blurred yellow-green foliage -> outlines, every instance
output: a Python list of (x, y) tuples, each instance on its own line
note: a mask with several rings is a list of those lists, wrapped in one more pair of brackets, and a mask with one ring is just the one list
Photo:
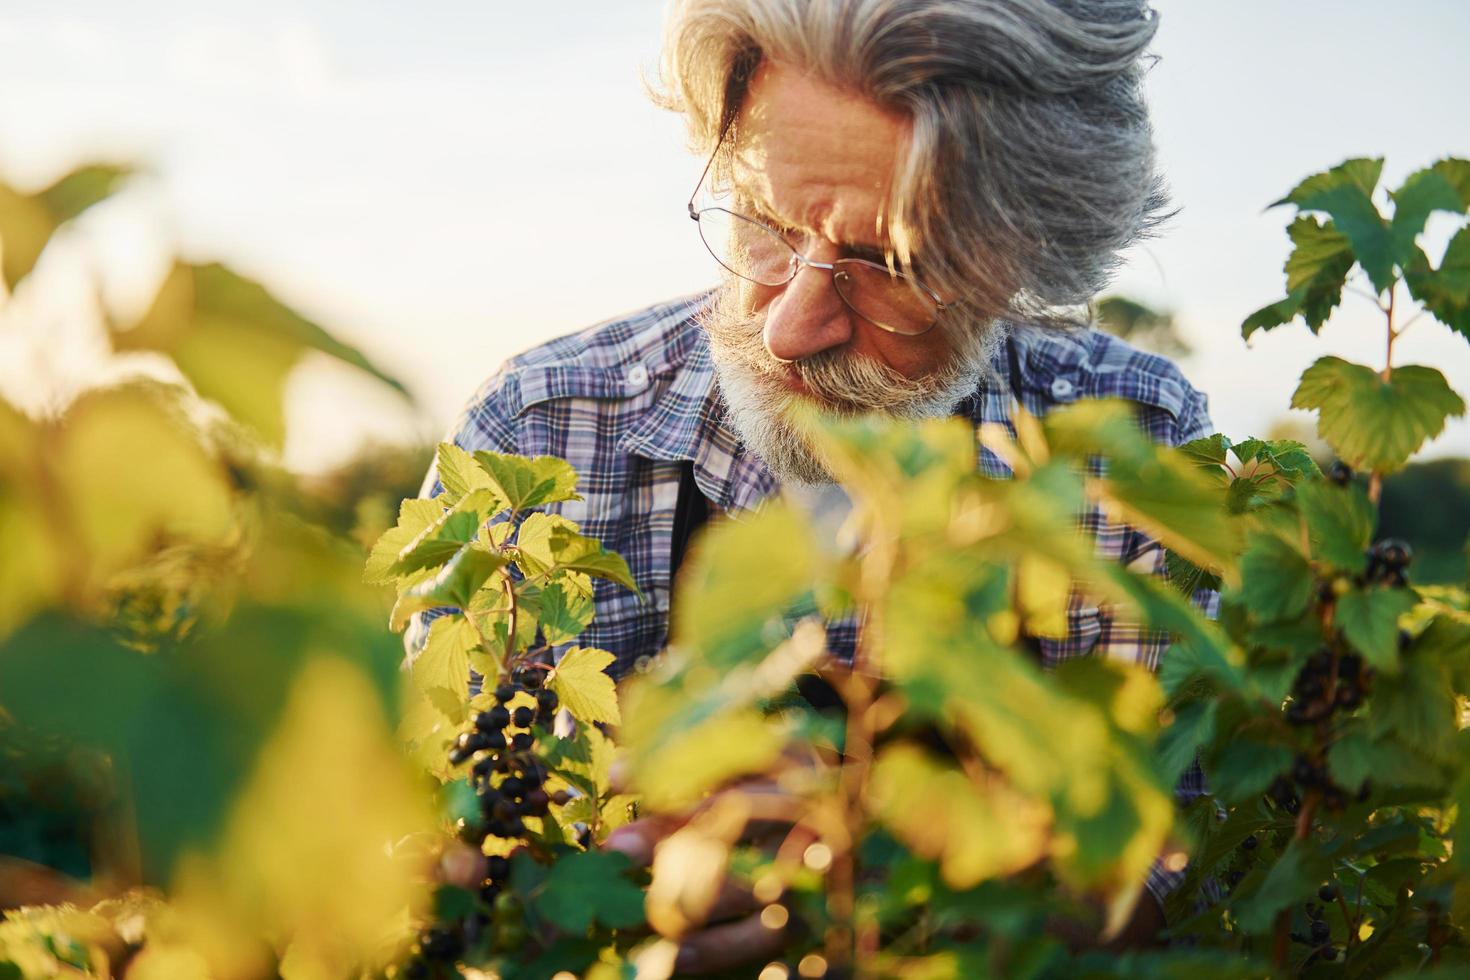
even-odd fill
[[(0, 928), (0, 960), (29, 976), (57, 975), (69, 966), (108, 976), (130, 959), (129, 977), (341, 976), (393, 956), (425, 894), (427, 851), (421, 837), (434, 826), (430, 797), (397, 746), (400, 649), (386, 630), (386, 600), (361, 582), (364, 541), (391, 524), (396, 501), (414, 490), (426, 456), (417, 450), (383, 450), (308, 485), (271, 462), (284, 437), (281, 387), (303, 353), (321, 350), (401, 391), (403, 386), (354, 350), (224, 265), (176, 263), (141, 323), (106, 325), (118, 351), (149, 349), (171, 356), (187, 384), (130, 377), (80, 394), (53, 417), (33, 418), (0, 401), (0, 856), (0, 907), (39, 901), (66, 904), (11, 916)], [(31, 194), (0, 184), (0, 236), (6, 303), (14, 303), (57, 230), (126, 182), (127, 169), (92, 165)]]

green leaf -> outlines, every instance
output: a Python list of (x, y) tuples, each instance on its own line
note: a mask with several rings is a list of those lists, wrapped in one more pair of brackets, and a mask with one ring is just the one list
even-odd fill
[[(436, 470), (438, 479), (445, 491), (440, 496), (445, 504), (452, 506), (472, 491), (484, 489), (494, 492), (495, 486), (489, 475), (478, 466), (473, 456), (453, 443), (446, 442), (439, 445), (436, 454)], [(501, 500), (501, 506), (494, 509), (492, 516), (507, 505)]]
[(1387, 225), (1370, 198), (1370, 192), (1349, 183), (1307, 194), (1299, 203), (1302, 210), (1325, 212), (1331, 216), (1333, 226), (1347, 238), (1354, 254), (1378, 293), (1385, 293), (1394, 283), (1394, 242)]
[[(1303, 289), (1253, 312), (1242, 321), (1241, 330), (1242, 339), (1249, 340), (1253, 333), (1259, 330), (1267, 330), (1289, 323), (1301, 312), (1307, 291)], [(1314, 331), (1321, 325), (1319, 321)], [(1346, 270), (1344, 270), (1344, 283), (1346, 276)]]
[(409, 587), (401, 593), (390, 617), (390, 627), (395, 631), (401, 630), (414, 613), (443, 606), (465, 609), (469, 606), (471, 598), (494, 573), (505, 566), (506, 560), (502, 555), (485, 551), (471, 543), (462, 547), (434, 577)]
[(1373, 666), (1384, 672), (1396, 672), (1398, 668), (1398, 621), (1417, 604), (1414, 594), (1410, 590), (1384, 587), (1350, 590), (1338, 599), (1334, 621), (1345, 637)]
[(594, 648), (573, 647), (564, 654), (549, 675), (546, 685), (556, 692), (561, 702), (578, 720), (586, 723), (601, 722), (621, 724), (614, 680), (605, 670), (617, 660), (612, 653)]
[(575, 934), (585, 933), (596, 922), (613, 929), (628, 929), (644, 923), (644, 893), (626, 876), (632, 865), (627, 856), (615, 851), (590, 850), (561, 856), (553, 865), (549, 874), (532, 899), (536, 912), (564, 932)]
[(368, 584), (390, 584), (397, 578), (390, 570), (406, 547), (429, 527), (443, 517), (445, 509), (438, 499), (406, 499), (401, 502), (397, 525), (384, 533), (374, 545), (365, 566), (362, 580)]
[(1395, 203), (1395, 211), (1391, 225), (1395, 256), (1400, 265), (1406, 268), (1413, 262), (1417, 236), (1422, 232), (1430, 214), (1435, 211), (1464, 214), (1468, 205), (1442, 166), (1442, 162), (1411, 174), (1398, 189), (1390, 194)]
[(1219, 590), (1221, 583), (1220, 576), (1195, 565), (1173, 551), (1166, 551), (1165, 559), (1167, 575), (1170, 583), (1182, 596), (1191, 597), (1197, 592), (1203, 590)]
[(1331, 862), (1320, 854), (1312, 844), (1304, 840), (1294, 839), (1271, 868), (1262, 884), (1250, 895), (1236, 905), (1235, 915), (1242, 929), (1250, 933), (1261, 933), (1270, 929), (1278, 912), (1291, 905), (1304, 901), (1331, 874)]
[(1454, 693), (1446, 666), (1429, 658), (1409, 657), (1404, 659), (1399, 673), (1381, 675), (1376, 679), (1373, 694), (1368, 703), (1369, 733), (1376, 738), (1392, 737), (1425, 753), (1432, 758), (1443, 758), (1451, 751), (1455, 733), (1458, 729), (1458, 712)]
[(549, 503), (582, 499), (575, 492), (577, 477), (571, 466), (563, 460), (549, 456), (531, 458), (501, 454), (482, 450), (474, 453), (474, 459), (512, 510), (517, 512)]
[(1214, 739), (1218, 702), (1212, 700), (1191, 702), (1175, 709), (1172, 723), (1162, 730), (1157, 746), (1160, 776), (1169, 785), (1175, 785), (1184, 772), (1195, 762), (1201, 747)]
[(545, 644), (557, 646), (570, 642), (584, 631), (593, 618), (594, 608), (591, 597), (558, 582), (549, 585), (540, 593), (541, 606), (538, 617)]
[(1292, 759), (1291, 751), (1280, 745), (1259, 742), (1249, 737), (1235, 737), (1223, 745), (1204, 766), (1209, 786), (1216, 795), (1227, 802), (1238, 803), (1263, 794), (1276, 777), (1290, 766)]
[(1307, 524), (1312, 557), (1340, 571), (1355, 574), (1362, 572), (1366, 564), (1365, 552), (1373, 535), (1375, 510), (1362, 488), (1356, 485), (1338, 487), (1324, 480), (1304, 481), (1296, 490), (1299, 511)]
[(1305, 610), (1313, 595), (1315, 580), (1309, 563), (1293, 546), (1273, 534), (1263, 533), (1254, 536), (1241, 560), (1241, 579), (1240, 596), (1255, 616), (1264, 621), (1275, 621), (1294, 618)]
[(704, 656), (722, 664), (729, 659), (729, 651), (740, 649), (752, 634), (759, 636), (764, 625), (786, 611), (809, 587), (815, 573), (817, 554), (810, 527), (805, 518), (786, 504), (775, 503), (740, 521), (717, 521), (695, 540), (676, 586), (677, 601), (673, 603), (671, 642), (701, 651)]
[(1206, 468), (1221, 468), (1227, 461), (1229, 452), (1232, 444), (1229, 438), (1219, 432), (1214, 434), (1187, 442), (1178, 447), (1178, 451), (1187, 458)]
[(1333, 781), (1349, 792), (1356, 793), (1365, 781), (1372, 779), (1380, 785), (1436, 785), (1440, 778), (1438, 770), (1403, 746), (1387, 739), (1375, 740), (1362, 730), (1354, 729), (1341, 736), (1328, 750), (1327, 762)]
[(92, 164), (74, 170), (41, 192), (37, 196), (58, 224), (72, 219), (111, 196), (122, 182), (134, 172), (130, 167), (104, 164)]
[(259, 284), (219, 264), (193, 265), (178, 261), (163, 283), (149, 310), (135, 326), (114, 332), (111, 339), (116, 350), (153, 350), (169, 355), (201, 396), (216, 401), (239, 421), (252, 427), (271, 445), (280, 446), (284, 439), (283, 392), (286, 378), (307, 350), (316, 350), (365, 371), (398, 392), (407, 393), (403, 385), (354, 349), (282, 302)]
[(1041, 858), (1047, 845), (1046, 825), (1048, 809), (1024, 798), (998, 781), (983, 787), (972, 782), (957, 768), (946, 766), (913, 743), (900, 742), (884, 747), (873, 767), (870, 786), (876, 815), (913, 853), (939, 862), (944, 882), (953, 889), (968, 889), (986, 880), (1021, 870)]
[(112, 194), (119, 183), (131, 174), (130, 168), (111, 165), (88, 165), (68, 173), (49, 187), (34, 194), (22, 194), (0, 181), (0, 254), (4, 260), (0, 272), (8, 289), (13, 290), (19, 281), (30, 273), (57, 228)]
[(403, 548), (397, 560), (389, 570), (392, 574), (400, 577), (441, 565), (455, 555), (463, 546), (476, 540), (481, 526), (499, 507), (501, 503), (490, 489), (479, 489), (461, 498), (435, 522), (426, 528)]
[(1401, 468), (1426, 440), (1441, 433), (1448, 417), (1464, 415), (1465, 403), (1447, 384), (1442, 374), (1433, 368), (1413, 365), (1396, 367), (1388, 383), (1367, 367), (1327, 355), (1305, 370), (1290, 407), (1319, 411), (1318, 432), (1350, 467), (1388, 473)]
[(473, 626), (461, 615), (445, 615), (433, 621), (424, 647), (412, 664), (412, 675), (416, 684), (427, 693), (432, 688), (444, 688), (464, 700), (468, 697), (470, 651), (478, 647), (480, 639)]
[(1438, 320), (1470, 340), (1470, 225), (1460, 230), (1450, 239), (1438, 269), (1431, 268), (1427, 258), (1416, 248), (1416, 254), (1405, 269), (1405, 281), (1411, 296)]
[(1304, 178), (1284, 197), (1271, 205), (1295, 204), (1302, 208), (1304, 201), (1323, 192), (1342, 187), (1351, 187), (1370, 197), (1377, 186), (1383, 166), (1383, 158), (1352, 158), (1326, 171)]

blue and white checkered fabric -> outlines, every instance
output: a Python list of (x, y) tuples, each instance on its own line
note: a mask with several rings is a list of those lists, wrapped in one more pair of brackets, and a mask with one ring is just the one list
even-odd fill
[[(725, 421), (709, 350), (696, 316), (711, 294), (701, 293), (648, 308), (536, 347), (506, 362), (474, 395), (448, 437), (464, 450), (558, 456), (576, 468), (582, 499), (553, 508), (625, 558), (648, 602), (609, 582), (596, 581), (594, 622), (577, 642), (614, 652), (620, 674), (665, 644), (670, 594), (670, 556), (681, 465), (691, 460), (699, 489), (718, 511), (750, 510), (779, 487), (760, 460), (745, 452)], [(1011, 333), (1019, 355), (1020, 378), (1013, 378), (1005, 352), (957, 412), (981, 423), (1009, 424), (1016, 396), (1036, 416), (1083, 397), (1117, 397), (1137, 402), (1139, 424), (1158, 442), (1174, 446), (1211, 433), (1205, 396), (1193, 389), (1173, 364), (1100, 332), (1014, 327)], [(1066, 639), (1039, 641), (1044, 667), (1082, 656), (1107, 657), (1156, 669), (1168, 636), (1141, 628), (1074, 595)], [(1079, 516), (1080, 527), (1096, 540), (1099, 554), (1162, 576), (1164, 555), (1158, 544), (1132, 528), (1109, 522), (1095, 509)], [(857, 629), (849, 622), (829, 625), (829, 645), (837, 656), (851, 654)], [(1160, 899), (1183, 877), (1156, 867), (1148, 886)], [(1186, 802), (1202, 792), (1202, 780), (1196, 768), (1183, 779), (1177, 791)], [(1002, 462), (986, 451), (981, 457), (981, 469), (999, 477), (1010, 475)], [(429, 615), (415, 623), (407, 640), (410, 652), (420, 647)], [(1200, 592), (1195, 601), (1213, 616), (1215, 594)], [(422, 495), (436, 495), (441, 488), (431, 469)]]

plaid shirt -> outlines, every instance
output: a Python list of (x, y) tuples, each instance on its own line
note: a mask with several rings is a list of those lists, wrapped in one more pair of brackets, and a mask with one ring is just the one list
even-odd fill
[[(697, 486), (715, 509), (747, 511), (780, 488), (760, 459), (745, 451), (725, 420), (709, 349), (695, 316), (710, 294), (703, 293), (660, 304), (544, 344), (509, 360), (473, 397), (449, 436), (461, 449), (561, 457), (575, 467), (583, 500), (562, 503), (553, 508), (625, 558), (648, 602), (607, 581), (595, 581), (595, 619), (577, 643), (614, 652), (618, 674), (658, 652), (665, 644), (670, 596), (670, 558), (681, 467), (691, 460)], [(1174, 446), (1212, 432), (1204, 395), (1194, 390), (1172, 363), (1096, 331), (1070, 333), (1018, 327), (1011, 333), (1020, 369), (1017, 379), (1004, 352), (956, 413), (1010, 427), (1011, 408), (1017, 397), (1034, 416), (1084, 397), (1120, 397), (1137, 403), (1139, 423), (1155, 441)], [(1102, 656), (1156, 669), (1168, 637), (1139, 628), (1074, 595), (1065, 640), (1038, 640), (1044, 667), (1082, 656)], [(1108, 522), (1094, 509), (1080, 516), (1081, 527), (1095, 539), (1099, 555), (1163, 575), (1163, 549), (1137, 530)], [(836, 656), (851, 655), (857, 626), (849, 621), (829, 624), (829, 646)], [(1156, 867), (1147, 885), (1160, 900), (1182, 876)], [(1009, 476), (1008, 467), (987, 450), (981, 450), (980, 469), (993, 476)], [(431, 614), (416, 621), (406, 641), (411, 653), (421, 646)], [(1178, 794), (1188, 800), (1203, 791), (1197, 769), (1182, 780)], [(422, 494), (431, 497), (442, 489), (432, 468)], [(1202, 593), (1196, 600), (1213, 613), (1213, 595)]]

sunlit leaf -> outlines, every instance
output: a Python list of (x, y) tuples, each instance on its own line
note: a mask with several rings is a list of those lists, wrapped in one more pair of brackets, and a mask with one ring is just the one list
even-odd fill
[(621, 720), (614, 681), (605, 670), (615, 662), (614, 654), (594, 648), (573, 647), (564, 653), (547, 679), (547, 685), (558, 694), (561, 703), (579, 720), (586, 723), (601, 722), (619, 724)]
[(435, 825), (431, 808), (390, 739), (374, 693), (358, 671), (344, 661), (322, 657), (307, 665), (292, 688), (277, 732), (263, 750), (252, 778), (236, 805), (209, 876), (230, 896), (243, 922), (257, 925), (261, 933), (292, 937), (303, 976), (332, 977), (346, 975), (352, 967), (372, 969), (371, 952), (398, 921), (403, 909), (423, 905), (426, 870), (421, 863), (391, 857), (390, 845), (410, 834), (426, 832)]
[(978, 787), (958, 769), (946, 766), (912, 743), (902, 742), (885, 747), (875, 762), (871, 778), (872, 804), (879, 819), (916, 854), (939, 861), (945, 883), (955, 889), (970, 888), (982, 881), (1017, 871), (1039, 860), (1046, 848), (1050, 813), (1046, 806), (1017, 793), (1000, 780)]
[(466, 698), (469, 679), (470, 651), (479, 645), (480, 639), (472, 624), (461, 615), (446, 615), (435, 619), (431, 624), (425, 645), (413, 662), (413, 680), (422, 689), (442, 688)]
[(183, 417), (177, 406), (168, 406), (161, 392), (141, 385), (91, 391), (71, 406), (61, 423), (56, 450), (56, 475), (60, 497), (69, 506), (77, 538), (69, 545), (80, 550), (97, 574), (109, 572), (137, 559), (170, 535), (197, 541), (223, 543), (236, 531), (231, 490), (224, 469), (206, 450), (199, 434)]
[(1433, 368), (1411, 365), (1396, 367), (1388, 382), (1367, 367), (1329, 356), (1320, 359), (1305, 371), (1291, 402), (1292, 407), (1319, 411), (1318, 432), (1349, 466), (1381, 472), (1397, 471), (1428, 439), (1441, 433), (1448, 418), (1465, 414), (1465, 402), (1447, 384), (1442, 374)]
[(445, 509), (440, 500), (411, 498), (401, 501), (397, 525), (384, 533), (374, 545), (365, 567), (363, 577), (364, 582), (370, 584), (391, 584), (397, 577), (389, 571), (406, 547), (429, 527), (443, 517)]
[[(436, 449), (436, 474), (445, 491), (441, 496), (445, 505), (452, 506), (471, 491), (483, 489), (494, 490), (495, 484), (488, 474), (477, 464), (473, 456), (453, 443), (441, 443)], [(493, 513), (502, 510), (503, 506), (494, 508)]]
[(414, 613), (442, 606), (467, 609), (474, 595), (494, 573), (505, 566), (507, 559), (502, 555), (485, 551), (472, 542), (463, 546), (434, 577), (409, 587), (401, 593), (390, 617), (390, 627), (395, 631), (402, 630)]
[(256, 429), (269, 443), (279, 446), (284, 438), (283, 389), (286, 377), (306, 350), (317, 350), (366, 372), (398, 391), (405, 391), (401, 383), (369, 361), (360, 351), (344, 343), (273, 296), (263, 286), (220, 264), (194, 265), (178, 262), (165, 280), (150, 309), (135, 326), (113, 333), (113, 345), (120, 350), (155, 350), (169, 355), (201, 396), (217, 401), (236, 419)]
[(742, 640), (760, 632), (762, 625), (786, 611), (792, 603), (809, 589), (816, 564), (810, 526), (798, 512), (783, 504), (773, 504), (744, 520), (715, 522), (697, 539), (681, 571), (672, 615), (671, 642), (700, 650), (706, 656), (724, 663), (730, 649), (743, 649)]
[(474, 459), (483, 472), (489, 476), (495, 488), (511, 509), (517, 511), (571, 499), (581, 499), (575, 492), (577, 475), (564, 460), (548, 456), (529, 458), (481, 450), (474, 453)]
[(92, 164), (73, 170), (48, 187), (33, 194), (23, 194), (0, 181), (0, 256), (4, 256), (0, 270), (7, 288), (13, 290), (18, 282), (29, 274), (58, 226), (74, 218), (112, 194), (131, 172), (128, 168), (116, 165)]

